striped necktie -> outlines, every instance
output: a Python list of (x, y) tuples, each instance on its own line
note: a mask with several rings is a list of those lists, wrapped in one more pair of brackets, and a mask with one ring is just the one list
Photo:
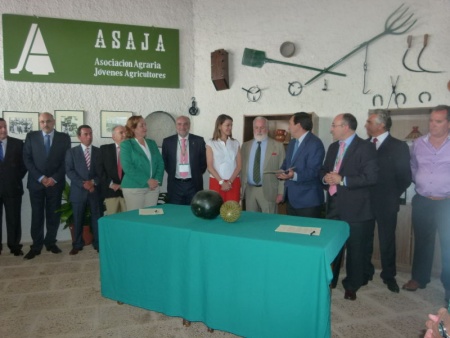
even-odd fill
[(86, 147), (84, 154), (86, 162), (86, 163), (88, 170), (90, 170), (91, 158), (90, 154), (89, 147)]

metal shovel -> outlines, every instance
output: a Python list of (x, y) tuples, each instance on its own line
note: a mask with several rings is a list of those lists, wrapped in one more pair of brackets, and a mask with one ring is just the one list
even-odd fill
[(247, 48), (245, 48), (242, 60), (242, 65), (261, 68), (266, 63), (274, 63), (303, 68), (316, 71), (323, 73), (325, 72), (333, 75), (342, 76), (346, 77), (346, 74), (334, 72), (325, 69), (321, 69), (307, 66), (279, 61), (267, 58), (266, 57), (265, 52)]

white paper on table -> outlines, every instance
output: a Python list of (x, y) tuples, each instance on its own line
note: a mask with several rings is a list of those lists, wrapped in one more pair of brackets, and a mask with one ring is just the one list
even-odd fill
[(160, 215), (164, 214), (164, 212), (162, 208), (148, 208), (146, 209), (139, 209), (139, 215)]
[(281, 225), (274, 231), (279, 232), (286, 232), (290, 233), (301, 234), (311, 236), (320, 236), (321, 228), (315, 227), (291, 226), (293, 225)]

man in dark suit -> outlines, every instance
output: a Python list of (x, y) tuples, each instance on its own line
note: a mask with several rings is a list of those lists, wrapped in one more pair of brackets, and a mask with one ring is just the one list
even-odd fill
[[(55, 122), (53, 116), (49, 113), (43, 113), (39, 115), (39, 122), (41, 130), (28, 133), (26, 137), (23, 156), (25, 165), (28, 170), (28, 180), (27, 187), (29, 192), (32, 211), (31, 232), (33, 243), (30, 250), (24, 257), (24, 259), (31, 259), (40, 254), (43, 246), (45, 245), (47, 250), (56, 254), (62, 252), (56, 244), (56, 238), (60, 222), (60, 214), (55, 212), (61, 207), (62, 192), (65, 186), (65, 167), (64, 162), (65, 152), (70, 148), (71, 144), (70, 137), (66, 134), (54, 130)], [(44, 238), (44, 217), (46, 220), (46, 234)]]
[(106, 211), (109, 216), (116, 213), (122, 212), (127, 210), (121, 187), (122, 178), (124, 174), (120, 162), (120, 143), (125, 139), (126, 133), (125, 127), (118, 125), (112, 129), (112, 138), (115, 143), (100, 146), (102, 161), (102, 193), (105, 200)]
[(280, 174), (278, 178), (285, 181), (285, 195), (288, 203), (286, 212), (290, 215), (319, 218), (321, 213), (324, 201), (324, 197), (323, 188), (319, 176), (325, 153), (324, 145), (320, 139), (312, 133), (313, 124), (311, 115), (304, 112), (296, 113), (290, 118), (289, 125), (289, 129), (292, 138), (288, 146), (286, 157), (280, 169), (288, 172)]
[[(399, 287), (395, 279), (396, 273), (396, 240), (395, 236), (397, 221), (397, 214), (399, 210), (400, 197), (411, 183), (412, 178), (410, 164), (410, 156), (409, 149), (406, 143), (391, 136), (389, 132), (392, 122), (388, 112), (382, 110), (378, 110), (370, 114), (367, 120), (365, 127), (370, 138), (370, 142), (374, 143), (377, 149), (377, 155), (379, 170), (377, 184), (371, 187), (371, 201), (378, 229), (380, 252), (382, 269), (381, 278), (391, 292), (399, 293)], [(371, 233), (372, 240), (368, 244), (368, 258), (370, 261), (373, 251), (373, 233)], [(370, 264), (369, 269), (371, 269), (365, 273), (370, 280), (374, 272), (373, 265)]]
[(102, 166), (101, 161), (100, 149), (92, 145), (93, 136), (91, 127), (87, 125), (80, 125), (77, 130), (77, 135), (81, 144), (68, 150), (65, 159), (65, 163), (67, 175), (71, 182), (71, 189), (69, 199), (72, 204), (74, 220), (74, 238), (70, 255), (76, 255), (79, 251), (83, 250), (84, 244), (82, 236), (83, 227), (85, 219), (84, 218), (86, 207), (89, 206), (91, 213), (91, 229), (94, 237), (93, 244), (94, 249), (99, 253), (98, 230), (98, 220), (102, 215), (102, 211), (99, 206), (102, 204), (101, 187)]
[[(347, 249), (346, 269), (347, 275), (342, 282), (345, 289), (344, 299), (355, 300), (357, 290), (366, 282), (364, 274), (366, 267), (370, 263), (367, 258), (367, 244), (371, 238), (375, 223), (370, 201), (370, 187), (376, 183), (378, 170), (376, 149), (374, 145), (369, 142), (358, 137), (355, 133), (357, 126), (357, 119), (351, 114), (340, 114), (332, 121), (331, 132), (335, 141), (330, 145), (321, 171), (322, 180), (327, 190), (327, 218), (345, 221), (350, 225), (350, 234), (346, 243)], [(343, 253), (343, 248), (333, 263), (333, 279), (331, 287), (336, 287)]]
[(162, 146), (162, 155), (164, 162), (165, 169), (168, 175), (168, 181), (167, 186), (169, 203), (185, 205), (189, 205), (195, 193), (203, 189), (203, 174), (206, 170), (206, 148), (204, 139), (202, 137), (189, 133), (190, 127), (190, 119), (185, 116), (181, 116), (176, 119), (176, 126), (177, 134), (164, 139)]
[(26, 168), (23, 162), (23, 141), (8, 136), (7, 125), (4, 119), (0, 117), (0, 255), (2, 250), (2, 233), (3, 205), (5, 209), (5, 215), (7, 234), (7, 245), (11, 253), (15, 256), (23, 256), (21, 241), (21, 209), (23, 190), (23, 185), (22, 180), (26, 173)]

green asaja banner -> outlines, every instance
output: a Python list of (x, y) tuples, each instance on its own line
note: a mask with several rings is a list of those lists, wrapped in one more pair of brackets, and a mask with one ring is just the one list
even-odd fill
[(4, 74), (5, 80), (16, 81), (64, 83), (172, 88), (179, 88), (179, 30), (173, 29), (71, 20), (7, 14), (2, 14), (3, 30)]

